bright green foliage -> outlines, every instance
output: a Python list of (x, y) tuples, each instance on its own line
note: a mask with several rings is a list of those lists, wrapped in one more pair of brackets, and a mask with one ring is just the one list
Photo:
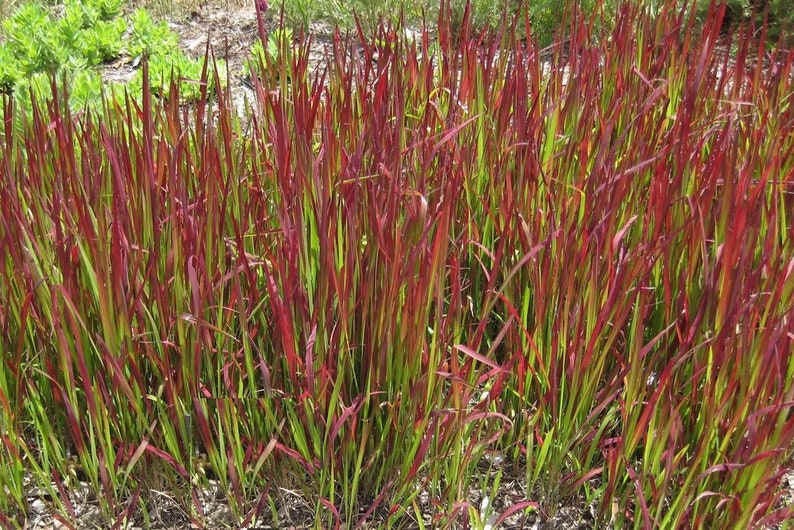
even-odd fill
[[(288, 52), (292, 49), (293, 33), (291, 29), (287, 28), (278, 28), (268, 34), (267, 51), (269, 58), (272, 62), (278, 62), (282, 49)], [(261, 48), (261, 40), (257, 41)]]
[(156, 55), (164, 51), (167, 53), (178, 50), (178, 36), (170, 29), (166, 21), (155, 22), (147, 10), (138, 8), (130, 16), (130, 24), (132, 32), (126, 47), (127, 54), (133, 58), (137, 58), (143, 55)]
[(62, 44), (71, 50), (73, 55), (82, 56), (88, 66), (94, 66), (115, 58), (119, 56), (122, 50), (122, 37), (127, 27), (125, 19), (116, 16), (119, 10), (106, 2), (98, 6), (89, 1), (77, 0), (69, 0), (65, 3), (63, 16), (58, 20), (58, 25)]
[[(137, 8), (130, 16), (131, 35), (125, 47), (126, 53), (136, 61), (142, 60), (145, 56), (149, 62), (150, 78), (154, 86), (163, 87), (156, 91), (164, 96), (168, 94), (171, 77), (178, 82), (183, 81), (179, 96), (186, 100), (194, 100), (200, 95), (200, 88), (198, 81), (202, 78), (203, 60), (192, 59), (178, 48), (178, 35), (171, 30), (165, 21), (155, 22), (148, 11)], [(133, 94), (139, 93), (142, 87), (142, 73), (140, 69), (135, 78), (130, 82), (129, 87)], [(217, 61), (216, 65), (220, 79), (226, 79), (224, 61)], [(209, 71), (209, 82), (213, 81), (213, 73)]]
[[(73, 96), (68, 100), (73, 109), (99, 105), (102, 84), (99, 73), (92, 68), (126, 54), (137, 65), (145, 54), (150, 62), (151, 78), (164, 87), (158, 91), (166, 95), (172, 74), (179, 80), (183, 78), (197, 80), (201, 78), (203, 62), (190, 58), (178, 49), (178, 37), (165, 22), (155, 22), (146, 10), (137, 9), (129, 17), (131, 32), (129, 39), (124, 39), (128, 26), (127, 18), (121, 16), (122, 0), (66, 0), (60, 17), (55, 17), (38, 3), (26, 3), (4, 22), (5, 44), (0, 50), (0, 89), (6, 92), (15, 91), (23, 109), (31, 109), (30, 93), (43, 100), (51, 99), (52, 90), (48, 78), (54, 75), (59, 84), (65, 80)], [(196, 98), (199, 93), (198, 83), (192, 82), (182, 90), (182, 96), (189, 99)], [(140, 70), (129, 86), (133, 94), (140, 94), (142, 74)]]
[(93, 26), (82, 31), (79, 42), (80, 46), (80, 50), (88, 65), (93, 66), (109, 61), (119, 56), (123, 50), (123, 44), (122, 37), (127, 28), (127, 22), (122, 18), (117, 18), (112, 20), (98, 22)]
[(31, 2), (24, 4), (11, 16), (3, 22), (7, 53), (22, 70), (22, 78), (38, 72), (55, 72), (72, 60), (72, 65), (80, 63), (73, 60), (83, 58), (88, 66), (93, 66), (118, 56), (121, 50), (121, 41), (126, 25), (122, 18), (113, 18), (119, 9), (117, 4), (106, 2), (98, 6), (79, 0), (69, 0), (64, 4), (63, 15), (55, 19), (41, 4)]
[[(58, 74), (58, 85), (68, 84), (70, 93), (68, 103), (71, 108), (78, 109), (89, 107), (95, 108), (101, 102), (102, 90), (102, 82), (100, 74), (94, 70), (83, 68), (64, 68)], [(26, 79), (25, 90), (16, 90), (16, 96), (20, 109), (30, 109), (34, 99), (40, 103), (52, 99), (52, 78), (50, 74), (43, 72), (39, 72)], [(61, 101), (62, 106), (68, 101)]]
[(10, 92), (22, 76), (21, 67), (10, 47), (0, 46), (0, 92)]
[(70, 99), (69, 103), (75, 108), (83, 108), (101, 101), (102, 93), (102, 79), (99, 73), (90, 69), (81, 69), (75, 71), (69, 79), (69, 93)]
[(85, 4), (79, 0), (68, 0), (64, 5), (64, 11), (62, 16), (58, 20), (57, 24), (61, 38), (62, 44), (72, 50), (79, 48), (79, 41), (84, 30), (93, 26), (99, 21), (99, 12), (87, 4)]
[(125, 0), (86, 0), (92, 8), (99, 12), (99, 20), (111, 20), (121, 15), (124, 7), (126, 3)]
[(18, 9), (13, 15), (3, 22), (5, 33), (6, 44), (22, 69), (22, 73), (25, 77), (37, 72), (46, 71), (54, 71), (66, 61), (70, 54), (67, 43), (63, 42), (58, 26), (48, 12), (41, 5), (34, 3), (27, 3)]
[(252, 77), (260, 68), (265, 68), (269, 65), (276, 65), (285, 61), (289, 63), (292, 48), (293, 32), (290, 28), (277, 28), (268, 34), (267, 41), (267, 47), (263, 46), (261, 39), (257, 39), (251, 49), (243, 74), (248, 77)]

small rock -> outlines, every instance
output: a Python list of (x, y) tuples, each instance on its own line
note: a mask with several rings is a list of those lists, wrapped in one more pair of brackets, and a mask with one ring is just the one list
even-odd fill
[(30, 510), (37, 515), (42, 515), (47, 512), (47, 506), (41, 499), (35, 498), (30, 504)]

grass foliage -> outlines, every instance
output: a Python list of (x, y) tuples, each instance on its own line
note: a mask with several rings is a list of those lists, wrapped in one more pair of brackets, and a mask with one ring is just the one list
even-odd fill
[(308, 42), (281, 51), (278, 65), (265, 53), (254, 106), (244, 122), (232, 112), (227, 91), (209, 92), (206, 71), (195, 106), (154, 98), (146, 65), (141, 99), (107, 100), (98, 110), (76, 115), (56, 96), (14, 126), (15, 101), (6, 95), (0, 148), (0, 341), (5, 360), (0, 375), (0, 525), (23, 526), (29, 486), (41, 487), (64, 520), (76, 517), (69, 493), (81, 479), (91, 486), (110, 525), (153, 513), (151, 490), (168, 490), (200, 524), (199, 488), (217, 476), (241, 525), (278, 518), (279, 487), (297, 491), (310, 503), (318, 528), (356, 527), (374, 519), (394, 528), (419, 520), (435, 528), (478, 523), (468, 490), (498, 488), (499, 474), (483, 476), (478, 467), (496, 450), (526, 479), (528, 495), (508, 511), (553, 512), (559, 500), (581, 495), (599, 504), (599, 524), (625, 528), (748, 528), (792, 519), (777, 484), (791, 464), (794, 429), (794, 242), (794, 117), (791, 55), (771, 49), (744, 31), (735, 36), (733, 57), (717, 46), (724, 9), (707, 12), (703, 26), (669, 3), (660, 17), (629, 4), (618, 9), (610, 39), (593, 39), (594, 20), (570, 17), (568, 45), (542, 50), (513, 23), (493, 34), (473, 32), (468, 10), (454, 32), (446, 4), (433, 34), (408, 42), (397, 29), (381, 25), (373, 38), (336, 36), (322, 71), (308, 72)]

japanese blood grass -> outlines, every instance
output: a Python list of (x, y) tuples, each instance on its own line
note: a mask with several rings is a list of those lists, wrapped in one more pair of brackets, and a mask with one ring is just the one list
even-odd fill
[(716, 48), (720, 12), (713, 10), (700, 34), (684, 16), (652, 17), (635, 8), (622, 9), (609, 44), (590, 39), (588, 24), (574, 17), (567, 46), (555, 46), (547, 76), (538, 48), (506, 26), (495, 42), (472, 33), (467, 19), (455, 34), (440, 16), (436, 56), (426, 31), (419, 42), (404, 42), (399, 31), (382, 26), (374, 37), (335, 38), (322, 72), (309, 73), (307, 41), (254, 79), (257, 97), (250, 135), (245, 135), (225, 93), (207, 94), (188, 110), (176, 98), (106, 103), (101, 115), (72, 115), (67, 107), (38, 108), (22, 131), (4, 128), (0, 223), (3, 283), (0, 322), (5, 363), (0, 378), (2, 434), (3, 525), (23, 525), (27, 471), (65, 520), (75, 517), (70, 495), (80, 478), (98, 493), (109, 524), (152, 511), (151, 489), (168, 490), (200, 524), (202, 486), (217, 478), (241, 525), (267, 509), (278, 524), (279, 487), (299, 491), (312, 506), (317, 528), (357, 526), (374, 519), (395, 527), (431, 513), (433, 528), (488, 516), (468, 499), (469, 488), (499, 486), (500, 474), (483, 476), (476, 466), (487, 451), (500, 450), (525, 474), (532, 496), (511, 511), (535, 506), (547, 513), (564, 497), (583, 494), (601, 502), (600, 518), (623, 527), (748, 527), (787, 519), (791, 511), (778, 503), (777, 480), (791, 458), (792, 351), (792, 172), (791, 59), (774, 53), (768, 69), (746, 35), (737, 36), (737, 55), (730, 58)]
[[(636, 8), (624, 7), (608, 42), (592, 42), (587, 23), (573, 24), (567, 51), (554, 51), (549, 77), (541, 80), (535, 52), (515, 49), (508, 68), (495, 68), (491, 78), (481, 79), (488, 66), (463, 67), (462, 102), (473, 114), (489, 120), (469, 141), (479, 147), (471, 162), (481, 212), (475, 226), (488, 236), (477, 241), (481, 278), (479, 307), (505, 322), (489, 348), (503, 351), (502, 366), (512, 368), (498, 410), (513, 419), (514, 456), (525, 455), (527, 481), (550, 499), (582, 490), (601, 500), (601, 515), (622, 528), (749, 527), (791, 517), (791, 509), (777, 505), (779, 480), (792, 456), (792, 297), (791, 188), (792, 184), (791, 57), (771, 51), (771, 66), (764, 67), (764, 52), (744, 33), (737, 36), (738, 52), (732, 57), (717, 47), (722, 12), (713, 8), (702, 30), (694, 31), (693, 20), (678, 16), (649, 18)], [(471, 344), (488, 334), (483, 320)], [(476, 83), (466, 98), (466, 78)]]
[[(404, 175), (411, 170), (418, 184), (427, 185), (439, 163), (450, 167), (453, 138), (441, 113), (429, 113), (413, 142), (426, 142), (433, 149), (409, 150), (402, 115), (406, 110), (403, 73), (388, 53), (406, 53), (397, 46), (380, 49), (380, 68), (341, 66), (350, 44), (335, 57), (336, 85), (325, 96), (349, 103), (333, 107), (322, 103), (323, 85), (285, 81), (306, 79), (307, 47), (288, 66), (292, 71), (259, 92), (262, 111), (254, 137), (244, 141), (222, 93), (217, 99), (218, 112), (209, 123), (207, 93), (192, 112), (179, 108), (175, 99), (154, 105), (147, 89), (140, 108), (133, 102), (107, 104), (101, 117), (72, 115), (67, 108), (37, 109), (21, 135), (5, 135), (3, 248), (9, 307), (4, 316), (4, 341), (15, 356), (8, 364), (14, 382), (3, 397), (25, 412), (7, 422), (24, 450), (14, 452), (17, 483), (22, 461), (35, 471), (34, 482), (51, 489), (63, 518), (76, 517), (67, 492), (76, 486), (77, 470), (68, 467), (68, 452), (75, 453), (82, 476), (99, 495), (108, 520), (119, 524), (134, 510), (149, 510), (139, 491), (157, 484), (182, 494), (187, 509), (200, 518), (197, 491), (186, 487), (211, 471), (222, 482), (238, 515), (246, 515), (255, 493), (272, 484), (296, 483), (314, 500), (318, 527), (368, 518), (381, 503), (397, 518), (409, 509), (417, 477), (433, 478), (450, 457), (462, 468), (435, 497), (451, 508), (463, 493), (464, 472), (509, 423), (484, 405), (470, 406), (476, 374), (455, 375), (454, 392), (447, 394), (451, 374), (434, 373), (462, 333), (442, 320), (444, 267), (461, 171), (432, 194), (409, 187)], [(419, 68), (414, 52), (415, 77), (424, 77), (409, 104), (420, 108), (432, 86), (434, 70), (430, 62)], [(20, 525), (24, 508), (17, 493), (14, 512)], [(364, 498), (370, 511), (359, 513)]]

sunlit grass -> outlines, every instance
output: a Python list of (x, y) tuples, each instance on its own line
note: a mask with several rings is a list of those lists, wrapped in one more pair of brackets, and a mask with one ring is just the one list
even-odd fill
[[(14, 127), (8, 96), (0, 140), (0, 344), (6, 356), (0, 376), (0, 488), (0, 525), (22, 527), (26, 506), (25, 475), (50, 494), (55, 512), (74, 520), (68, 492), (87, 481), (109, 525), (148, 510), (147, 490), (167, 490), (198, 523), (204, 517), (194, 495), (216, 476), (238, 521), (279, 512), (277, 487), (290, 488), (310, 503), (317, 529), (377, 522), (395, 526), (429, 509), (434, 528), (489, 517), (469, 490), (497, 491), (505, 469), (522, 473), (529, 494), (510, 509), (551, 515), (560, 501), (582, 496), (598, 505), (599, 523), (634, 528), (748, 528), (790, 519), (790, 508), (778, 505), (780, 476), (792, 458), (794, 382), (794, 308), (792, 56), (769, 50), (774, 68), (764, 68), (758, 41), (738, 33), (732, 57), (717, 48), (721, 11), (710, 12), (703, 27), (670, 5), (664, 18), (631, 6), (620, 10), (609, 40), (592, 38), (597, 26), (584, 17), (572, 18), (569, 45), (554, 47), (549, 65), (532, 37), (507, 24), (493, 36), (475, 31), (468, 14), (456, 27), (450, 10), (416, 43), (386, 24), (371, 37), (337, 38), (321, 70), (309, 70), (307, 41), (281, 41), (279, 54), (263, 55), (250, 116), (235, 116), (227, 90), (211, 91), (209, 67), (198, 103), (183, 107), (177, 97), (158, 99), (145, 82), (141, 98), (107, 100), (98, 112), (74, 114), (56, 98)], [(507, 467), (481, 471), (495, 453)]]

